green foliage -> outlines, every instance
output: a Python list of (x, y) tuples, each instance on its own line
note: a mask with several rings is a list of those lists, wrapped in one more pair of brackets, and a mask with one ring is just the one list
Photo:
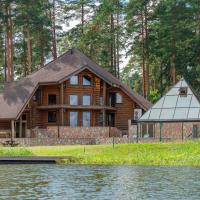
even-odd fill
[(160, 93), (159, 93), (158, 89), (151, 89), (150, 91), (149, 98), (152, 103), (156, 103), (161, 97)]

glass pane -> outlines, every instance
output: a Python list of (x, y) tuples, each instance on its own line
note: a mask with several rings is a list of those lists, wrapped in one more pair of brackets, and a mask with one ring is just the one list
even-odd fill
[(78, 105), (78, 96), (76, 95), (70, 95), (70, 105)]
[(48, 104), (51, 105), (55, 105), (56, 103), (56, 95), (48, 95)]
[(188, 96), (179, 96), (177, 104), (177, 107), (189, 107), (190, 106), (191, 98), (193, 96), (189, 95), (186, 95)]
[(189, 110), (188, 119), (194, 119), (199, 117), (199, 108), (190, 108)]
[(48, 122), (56, 122), (56, 111), (49, 111), (48, 114)]
[(76, 127), (78, 124), (78, 112), (70, 112), (70, 126), (72, 127)]
[(182, 80), (181, 83), (181, 87), (188, 87), (188, 86), (185, 80)]
[(91, 97), (88, 95), (84, 95), (83, 98), (83, 105), (91, 105), (91, 99), (90, 101)]
[(118, 93), (116, 93), (116, 103), (122, 103), (122, 95)]
[(167, 94), (168, 95), (178, 95), (179, 93), (179, 88), (174, 87), (172, 88), (171, 89)]
[(101, 95), (99, 98), (99, 103), (102, 107), (103, 103), (103, 97)]
[(155, 108), (162, 108), (163, 103), (164, 99), (164, 97), (163, 97), (152, 107)]
[(160, 119), (167, 120), (173, 119), (174, 111), (174, 109), (162, 109)]
[(76, 75), (77, 76), (72, 76), (70, 79), (70, 84), (73, 85), (77, 85), (78, 83), (78, 76)]
[(200, 107), (200, 105), (195, 95), (193, 95), (192, 98), (191, 102), (190, 107)]
[(178, 96), (166, 96), (164, 101), (163, 108), (174, 108), (176, 105), (177, 100)]
[(91, 113), (89, 112), (83, 112), (82, 115), (82, 123), (83, 127), (90, 127), (91, 117)]
[(83, 76), (83, 85), (87, 86), (91, 85), (91, 78), (88, 76)]
[(160, 114), (161, 110), (162, 109), (152, 109), (150, 114), (149, 119), (159, 119)]
[(149, 117), (151, 110), (147, 111), (140, 119), (141, 120), (148, 120), (149, 118)]
[(176, 108), (174, 116), (174, 119), (183, 119), (187, 118), (188, 110), (188, 108)]

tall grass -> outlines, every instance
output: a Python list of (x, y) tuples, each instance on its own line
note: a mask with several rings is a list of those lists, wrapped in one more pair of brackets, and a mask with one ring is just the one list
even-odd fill
[(144, 144), (119, 144), (114, 146), (114, 149), (112, 145), (104, 145), (72, 146), (52, 146), (23, 147), (0, 147), (0, 156), (28, 156), (32, 155), (39, 156), (76, 156), (79, 158), (71, 161), (67, 160), (66, 163), (87, 164), (123, 164), (146, 165), (151, 165), (174, 166), (200, 166), (200, 141), (189, 141), (191, 142), (179, 143), (166, 143)]

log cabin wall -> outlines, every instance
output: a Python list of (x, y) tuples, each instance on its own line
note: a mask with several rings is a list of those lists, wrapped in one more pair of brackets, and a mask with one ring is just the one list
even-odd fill
[[(114, 113), (115, 119), (115, 126), (121, 130), (128, 130), (128, 120), (132, 119), (135, 105), (136, 105), (134, 101), (119, 88), (113, 87), (108, 84), (104, 84), (103, 80), (88, 70), (84, 70), (78, 74), (78, 85), (71, 85), (69, 80), (63, 81), (63, 105), (69, 106), (69, 95), (78, 95), (78, 105), (82, 107), (82, 95), (91, 95), (91, 106), (101, 106), (100, 97), (103, 97), (103, 84), (106, 88), (105, 92), (106, 96), (105, 104), (109, 107), (109, 93), (117, 93), (121, 94), (122, 98), (122, 103), (118, 104), (115, 104), (114, 110), (106, 110), (106, 121), (105, 126), (108, 126), (108, 113)], [(34, 128), (35, 127), (45, 128), (50, 125), (60, 125), (61, 113), (60, 115), (61, 108), (59, 108), (60, 104), (61, 95), (61, 84), (56, 85), (52, 85), (42, 86), (39, 87), (41, 97), (40, 101), (36, 103), (31, 100), (30, 105), (30, 127)], [(91, 111), (91, 126), (102, 126), (102, 122), (100, 125), (100, 115), (102, 115), (103, 111), (98, 109), (93, 108), (87, 109), (75, 109), (71, 108), (65, 108), (63, 112), (64, 120), (64, 125), (69, 126), (69, 111), (78, 111), (78, 126), (82, 126), (82, 111)], [(51, 107), (48, 108), (48, 95), (56, 95), (56, 104), (58, 107), (52, 109)], [(57, 121), (53, 123), (48, 123), (48, 111), (56, 111)], [(85, 74), (91, 78), (91, 86), (84, 86), (82, 83), (83, 77)], [(42, 106), (47, 106), (47, 108), (43, 109), (37, 109)]]
[(11, 129), (11, 121), (3, 120), (1, 121), (0, 122), (0, 129), (3, 130), (7, 130)]
[(115, 126), (121, 130), (128, 130), (128, 120), (132, 119), (134, 114), (134, 110), (135, 104), (132, 99), (121, 90), (122, 89), (117, 88), (113, 88), (109, 90), (112, 94), (112, 92), (119, 93), (121, 96), (122, 94), (122, 103), (116, 103), (115, 105), (116, 109), (115, 116)]

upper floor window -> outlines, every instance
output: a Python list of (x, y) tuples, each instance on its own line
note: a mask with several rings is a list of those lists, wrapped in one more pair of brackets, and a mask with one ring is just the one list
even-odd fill
[(76, 95), (69, 95), (69, 101), (70, 105), (78, 105), (78, 96)]
[(48, 122), (53, 123), (55, 123), (57, 121), (56, 118), (57, 120), (56, 111), (49, 111), (48, 114)]
[(91, 78), (89, 76), (85, 75), (83, 77), (83, 85), (86, 86), (90, 86), (91, 84)]
[(51, 105), (55, 105), (56, 103), (56, 95), (55, 94), (52, 94), (48, 95), (48, 104)]
[(99, 103), (102, 107), (103, 103), (103, 96), (100, 96), (99, 99)]
[(116, 94), (116, 103), (122, 103), (123, 99), (121, 94), (117, 93)]
[(78, 75), (75, 75), (71, 77), (70, 80), (70, 84), (73, 85), (78, 85)]
[(91, 99), (90, 95), (84, 95), (83, 98), (83, 102), (82, 100), (83, 105), (87, 106), (90, 105), (91, 105)]

